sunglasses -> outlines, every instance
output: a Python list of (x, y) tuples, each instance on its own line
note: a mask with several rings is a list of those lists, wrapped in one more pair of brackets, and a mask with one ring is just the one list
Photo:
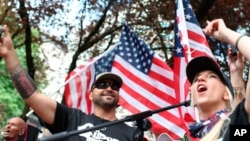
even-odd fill
[(115, 83), (104, 82), (100, 82), (94, 85), (96, 86), (93, 87), (100, 89), (107, 89), (110, 85), (111, 89), (118, 91), (119, 91), (120, 87), (121, 86)]

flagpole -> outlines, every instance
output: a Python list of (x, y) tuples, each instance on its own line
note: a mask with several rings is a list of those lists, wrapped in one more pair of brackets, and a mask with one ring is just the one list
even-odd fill
[[(187, 51), (185, 52), (187, 55), (187, 62), (190, 62), (192, 59), (192, 55), (191, 55), (192, 53), (190, 49), (190, 47), (188, 39), (188, 34), (185, 32), (181, 33), (186, 35), (182, 35), (181, 39), (182, 38), (186, 38), (182, 40), (183, 47), (186, 46)], [(196, 122), (200, 122), (199, 113), (197, 107), (194, 107), (194, 114)], [(179, 9), (184, 9), (183, 3), (182, 0), (178, 0), (178, 5)], [(181, 19), (185, 19), (184, 14), (185, 16), (184, 11), (178, 11), (183, 13), (179, 15), (183, 16), (181, 18)], [(186, 29), (181, 31), (187, 31), (187, 29), (186, 25), (181, 25), (183, 26), (181, 27)]]

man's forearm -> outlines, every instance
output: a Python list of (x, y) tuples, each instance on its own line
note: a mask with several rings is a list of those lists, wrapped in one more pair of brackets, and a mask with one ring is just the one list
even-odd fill
[(12, 80), (15, 87), (18, 91), (21, 97), (25, 99), (32, 95), (36, 90), (37, 88), (34, 81), (28, 74), (21, 66), (20, 64), (18, 65), (12, 69), (10, 71), (10, 75)]

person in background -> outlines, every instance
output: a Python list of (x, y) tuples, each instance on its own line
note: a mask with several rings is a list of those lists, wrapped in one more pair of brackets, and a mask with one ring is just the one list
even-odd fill
[(245, 82), (243, 78), (243, 74), (245, 65), (244, 62), (244, 58), (241, 53), (237, 51), (238, 52), (232, 53), (232, 48), (229, 48), (228, 51), (228, 62), (229, 70), (230, 80), (233, 87), (235, 97), (234, 98), (232, 105), (232, 110), (234, 110), (237, 106), (245, 97)]
[[(247, 81), (246, 88), (240, 86), (240, 88), (234, 91), (238, 91), (234, 94), (238, 95), (246, 93), (245, 94), (244, 99), (239, 102), (234, 110), (225, 118), (221, 119), (221, 121), (214, 127), (212, 131), (203, 138), (204, 141), (213, 141), (219, 139), (225, 141), (229, 141), (230, 139), (230, 134), (229, 125), (249, 125), (250, 119), (250, 81)], [(230, 44), (238, 50), (247, 61), (249, 61), (250, 59), (250, 49), (249, 45), (250, 39), (249, 37), (236, 32), (227, 27), (224, 22), (223, 19), (216, 19), (210, 22), (207, 22), (207, 25), (203, 30), (205, 34), (212, 36), (219, 40)], [(250, 74), (248, 74), (248, 79), (250, 76)]]
[[(4, 25), (3, 28), (4, 34), (1, 38), (0, 43), (0, 55), (4, 60), (9, 73), (15, 87), (27, 105), (29, 105), (34, 111), (43, 121), (52, 134), (59, 133), (65, 131), (69, 132), (84, 129), (108, 122), (117, 120), (116, 115), (116, 108), (118, 104), (119, 98), (119, 90), (122, 84), (122, 79), (117, 75), (113, 73), (109, 72), (105, 72), (97, 75), (94, 81), (90, 92), (89, 97), (92, 101), (94, 105), (94, 109), (93, 114), (89, 115), (83, 112), (79, 109), (70, 108), (63, 105), (48, 97), (40, 92), (37, 88), (35, 83), (25, 70), (22, 67), (19, 60), (14, 48), (7, 25)], [(96, 140), (129, 141), (139, 141), (143, 140), (142, 132), (139, 128), (130, 126), (124, 123), (120, 123), (118, 124), (91, 131), (77, 135), (65, 137), (59, 141), (74, 140), (74, 141), (81, 140), (81, 141), (88, 140)]]
[(26, 125), (24, 120), (22, 118), (16, 117), (12, 117), (14, 118), (9, 119), (6, 125), (5, 125), (2, 135), (3, 133), (3, 137), (4, 141), (18, 141), (23, 134), (25, 133), (25, 129)]

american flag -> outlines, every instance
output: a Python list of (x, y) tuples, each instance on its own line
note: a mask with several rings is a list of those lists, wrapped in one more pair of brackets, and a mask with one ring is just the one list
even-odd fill
[[(174, 63), (174, 67), (175, 81), (176, 85), (175, 83), (176, 94), (179, 101), (184, 101), (188, 99), (189, 99), (189, 91), (188, 89), (190, 84), (189, 83), (186, 76), (186, 68), (187, 64), (192, 58), (200, 56), (209, 56), (213, 58), (215, 58), (214, 57), (208, 44), (205, 36), (196, 18), (189, 0), (176, 0), (176, 8), (175, 31), (175, 44)], [(187, 122), (190, 122), (195, 120), (195, 113), (193, 108), (189, 108), (183, 107), (180, 109), (182, 109), (181, 113), (183, 114), (184, 118)]]
[[(71, 107), (80, 108), (85, 111), (91, 112), (92, 107), (88, 107), (90, 103), (87, 96), (95, 76), (100, 73), (106, 71), (110, 71), (115, 73), (122, 77), (124, 83), (123, 84), (120, 90), (120, 99), (119, 104), (130, 112), (134, 114), (145, 111), (154, 110), (172, 105), (177, 104), (174, 86), (174, 76), (173, 71), (161, 58), (156, 55), (154, 51), (133, 32), (130, 29), (127, 25), (124, 25), (119, 43), (113, 48), (100, 55), (99, 57), (88, 63), (75, 69), (67, 78), (69, 82), (66, 86), (64, 95), (66, 100), (66, 104)], [(180, 115), (178, 108), (168, 110), (152, 115), (149, 119), (152, 123), (152, 131), (159, 134), (164, 132), (168, 133), (171, 137), (176, 138), (182, 137), (186, 132), (186, 126)]]

